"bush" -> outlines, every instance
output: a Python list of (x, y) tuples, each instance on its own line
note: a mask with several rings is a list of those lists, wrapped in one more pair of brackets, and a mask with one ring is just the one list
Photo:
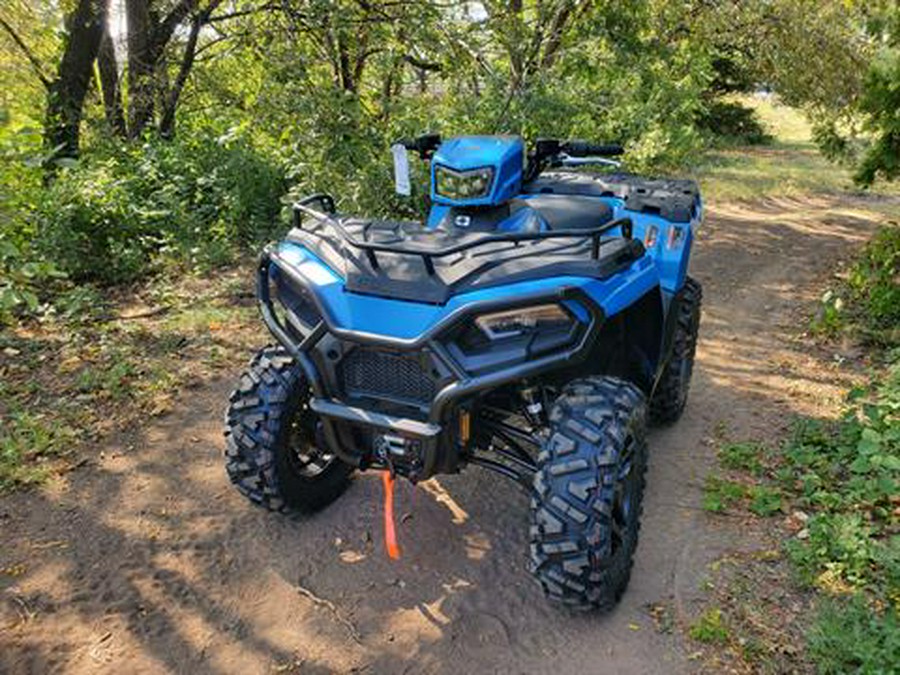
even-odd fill
[(900, 345), (900, 225), (890, 224), (879, 230), (865, 247), (850, 269), (847, 282), (836, 290), (829, 290), (824, 295), (817, 315), (812, 322), (812, 329), (816, 332), (833, 338), (845, 330), (853, 331), (868, 342), (884, 347)]
[(859, 305), (861, 318), (875, 331), (900, 328), (900, 226), (893, 224), (881, 229), (867, 245), (859, 259), (852, 268), (849, 280), (852, 301)]
[(41, 300), (39, 293), (47, 289), (50, 283), (66, 278), (64, 274), (53, 264), (43, 260), (31, 258), (15, 244), (5, 238), (0, 231), (0, 326), (11, 321), (15, 316), (25, 313), (32, 313), (37, 310)]
[(240, 134), (218, 137), (208, 130), (186, 135), (172, 142), (151, 141), (138, 148), (110, 142), (96, 146), (75, 165), (61, 170), (46, 190), (36, 214), (39, 236), (35, 246), (76, 282), (120, 283), (134, 280), (165, 258), (203, 267), (227, 261), (237, 246), (254, 242), (273, 230), (286, 186), (279, 164), (259, 152)]
[(698, 128), (716, 137), (742, 144), (755, 145), (768, 143), (772, 141), (772, 137), (766, 130), (756, 111), (737, 102), (719, 99), (714, 99), (699, 115), (696, 122)]

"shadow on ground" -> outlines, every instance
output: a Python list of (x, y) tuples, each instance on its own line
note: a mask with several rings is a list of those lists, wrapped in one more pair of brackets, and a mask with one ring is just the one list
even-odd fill
[(621, 605), (609, 616), (571, 614), (547, 604), (525, 571), (527, 499), (515, 486), (476, 469), (399, 491), (403, 559), (393, 564), (380, 550), (380, 481), (362, 475), (337, 505), (312, 518), (272, 516), (247, 504), (228, 484), (222, 467), (220, 418), (231, 382), (219, 381), (183, 397), (177, 412), (104, 448), (62, 486), (0, 499), (0, 525), (4, 533), (0, 580), (0, 672), (154, 672), (209, 673), (303, 672), (440, 673), (458, 671), (512, 673), (678, 673), (692, 670), (686, 649), (666, 627), (688, 616), (709, 562), (741, 536), (707, 519), (700, 509), (702, 479), (713, 458), (712, 430), (725, 426), (743, 435), (770, 435), (793, 413), (816, 413), (844, 387), (842, 372), (823, 366), (795, 336), (828, 269), (870, 233), (878, 216), (825, 198), (734, 205), (714, 211), (699, 240), (693, 269), (706, 288), (706, 306), (696, 379), (688, 412), (676, 426), (653, 432), (645, 518), (632, 584)]

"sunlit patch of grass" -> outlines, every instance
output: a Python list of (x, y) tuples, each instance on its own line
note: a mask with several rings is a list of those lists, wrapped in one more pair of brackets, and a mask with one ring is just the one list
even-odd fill
[(849, 172), (844, 168), (833, 165), (820, 155), (812, 144), (786, 145), (776, 141), (773, 145), (758, 147), (745, 147), (711, 151), (697, 173), (706, 202), (755, 199), (771, 196), (796, 196), (808, 194), (831, 194), (849, 191), (858, 191), (853, 185)]
[[(767, 197), (787, 197), (814, 194), (863, 193), (854, 185), (848, 168), (830, 162), (821, 155), (813, 142), (809, 123), (800, 111), (781, 104), (773, 97), (746, 96), (740, 98), (743, 104), (754, 108), (774, 140), (769, 145), (728, 147), (709, 151), (696, 168), (696, 178), (700, 181), (706, 203), (734, 200), (749, 200)], [(869, 193), (900, 195), (900, 185), (876, 185)]]
[(220, 330), (225, 325), (235, 320), (236, 314), (235, 310), (207, 305), (187, 308), (172, 313), (164, 322), (164, 326), (168, 331), (191, 333)]
[(811, 142), (811, 131), (809, 122), (800, 110), (783, 105), (774, 96), (757, 96), (752, 95), (739, 97), (743, 104), (753, 108), (769, 132), (782, 144), (799, 144), (804, 145)]
[(46, 415), (18, 410), (6, 415), (0, 430), (0, 489), (39, 483), (45, 479), (49, 471), (48, 460), (64, 454), (70, 450), (76, 435), (74, 430), (61, 421), (47, 417)]
[(698, 641), (706, 643), (724, 644), (729, 640), (729, 632), (724, 620), (721, 610), (716, 607), (707, 609), (690, 628), (689, 633), (690, 637)]

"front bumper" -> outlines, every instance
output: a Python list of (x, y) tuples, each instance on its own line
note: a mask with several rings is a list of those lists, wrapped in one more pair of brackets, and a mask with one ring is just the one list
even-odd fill
[[(400, 464), (400, 472), (416, 480), (458, 469), (468, 438), (460, 438), (455, 421), (460, 408), (480, 394), (512, 382), (579, 365), (590, 353), (604, 319), (603, 310), (579, 287), (567, 286), (500, 300), (482, 300), (470, 303), (446, 315), (418, 337), (408, 339), (364, 333), (339, 326), (316, 291), (316, 285), (273, 247), (265, 248), (258, 266), (258, 298), (263, 319), (272, 334), (298, 362), (309, 382), (313, 396), (309, 406), (320, 416), (328, 448), (346, 462), (359, 467), (393, 465), (390, 457), (380, 457), (373, 451), (371, 439), (378, 434), (407, 439), (415, 449), (415, 461)], [(535, 305), (550, 302), (574, 302), (584, 310), (584, 320), (579, 322), (571, 343), (552, 353), (529, 354), (498, 367), (475, 372), (453, 353), (445, 338), (458, 327), (479, 314)], [(344, 350), (369, 346), (424, 360), (435, 375), (435, 392), (421, 405), (393, 406), (387, 412), (374, 400), (362, 406), (347, 400), (336, 381), (337, 367), (330, 362), (339, 361)], [(314, 306), (315, 312), (298, 312), (272, 297), (271, 286), (274, 269), (295, 288), (301, 289), (305, 299)]]

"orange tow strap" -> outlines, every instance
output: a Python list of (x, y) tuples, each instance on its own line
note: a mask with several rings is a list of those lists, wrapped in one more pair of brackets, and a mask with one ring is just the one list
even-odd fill
[(384, 471), (382, 474), (382, 481), (384, 489), (384, 532), (385, 544), (389, 557), (394, 560), (400, 559), (400, 550), (397, 542), (394, 519), (394, 480), (389, 471)]

